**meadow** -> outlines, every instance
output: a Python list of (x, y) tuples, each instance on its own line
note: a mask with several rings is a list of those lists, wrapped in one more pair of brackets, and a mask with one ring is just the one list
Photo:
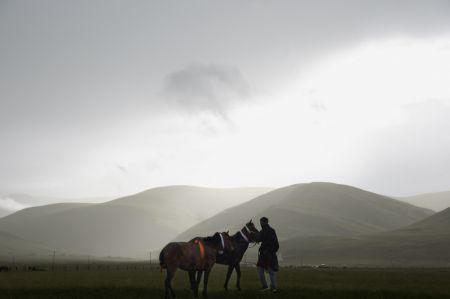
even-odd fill
[[(254, 267), (243, 267), (242, 292), (237, 291), (234, 286), (234, 276), (230, 284), (230, 289), (227, 293), (222, 289), (226, 268), (216, 265), (213, 270), (209, 286), (209, 298), (216, 298), (329, 298), (450, 298), (450, 269), (371, 269), (349, 268), (345, 269), (297, 268), (282, 268), (278, 275), (278, 282), (279, 292), (275, 294), (269, 293), (262, 293), (258, 291), (259, 285)], [(109, 298), (164, 298), (163, 280), (166, 274), (161, 272), (155, 267), (148, 268), (130, 267), (108, 267), (92, 267), (88, 270), (80, 266), (80, 268), (58, 268), (54, 271), (16, 271), (0, 273), (0, 298)], [(178, 270), (174, 283), (174, 288), (178, 298), (194, 298), (188, 288), (188, 282), (187, 273)]]

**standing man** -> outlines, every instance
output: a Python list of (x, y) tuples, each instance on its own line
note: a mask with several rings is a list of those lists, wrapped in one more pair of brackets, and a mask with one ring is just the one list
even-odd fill
[(276, 279), (275, 274), (279, 269), (278, 260), (276, 254), (279, 248), (279, 244), (277, 236), (275, 230), (269, 226), (269, 219), (263, 216), (260, 220), (260, 224), (262, 229), (257, 236), (257, 241), (262, 243), (259, 250), (257, 266), (257, 270), (262, 286), (261, 290), (264, 291), (269, 290), (266, 279), (265, 275), (265, 271), (269, 272), (270, 282), (270, 289), (273, 293), (277, 292), (276, 285)]

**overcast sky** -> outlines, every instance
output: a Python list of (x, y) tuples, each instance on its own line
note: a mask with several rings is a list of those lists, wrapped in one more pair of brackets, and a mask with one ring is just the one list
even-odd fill
[(46, 196), (83, 197), (127, 194), (162, 185), (184, 184), (215, 187), (254, 186), (280, 187), (289, 184), (314, 181), (329, 181), (348, 184), (389, 195), (409, 195), (450, 189), (450, 1), (316, 1), (0, 1), (0, 194), (19, 193)]

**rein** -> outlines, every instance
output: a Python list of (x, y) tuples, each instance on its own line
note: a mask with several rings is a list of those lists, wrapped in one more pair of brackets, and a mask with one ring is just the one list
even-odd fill
[[(256, 246), (258, 244), (256, 242), (253, 242), (249, 243), (249, 244), (248, 248), (252, 248)], [(252, 244), (252, 246), (249, 245)]]

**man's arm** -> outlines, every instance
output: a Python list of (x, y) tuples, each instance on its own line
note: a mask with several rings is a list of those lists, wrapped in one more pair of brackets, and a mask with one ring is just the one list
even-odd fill
[(279, 249), (279, 244), (276, 232), (275, 231), (274, 229), (273, 234), (273, 240), (274, 250), (276, 253)]

